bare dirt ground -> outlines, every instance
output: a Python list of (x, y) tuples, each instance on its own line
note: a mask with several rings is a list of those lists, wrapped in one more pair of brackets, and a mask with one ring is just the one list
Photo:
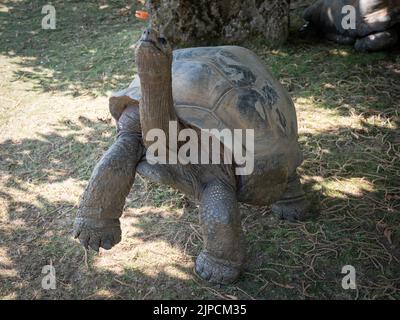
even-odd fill
[[(354, 52), (352, 48), (319, 41), (310, 42), (298, 40), (294, 31), (301, 23), (298, 12), (294, 12), (293, 33), (285, 47), (268, 49), (262, 41), (249, 45), (289, 90), (298, 111), (300, 141), (306, 157), (300, 171), (315, 216), (304, 223), (282, 223), (272, 216), (269, 208), (242, 206), (243, 224), (248, 245), (248, 263), (240, 281), (228, 286), (213, 286), (197, 278), (193, 270), (195, 257), (202, 245), (196, 205), (181, 194), (166, 187), (152, 184), (138, 177), (130, 194), (122, 220), (123, 241), (110, 251), (86, 252), (70, 235), (79, 197), (96, 162), (115, 138), (114, 124), (108, 111), (107, 95), (113, 90), (126, 87), (135, 74), (133, 55), (129, 47), (137, 38), (144, 24), (135, 21), (129, 1), (52, 1), (57, 10), (57, 30), (40, 29), (42, 1), (3, 1), (0, 7), (0, 297), (4, 299), (173, 299), (400, 299), (400, 293), (400, 215), (400, 137), (399, 133), (400, 69), (399, 48), (386, 53), (362, 54)], [(42, 290), (42, 267), (51, 263), (56, 268), (57, 290)], [(341, 269), (344, 265), (353, 265), (357, 273), (357, 290), (343, 290)]]

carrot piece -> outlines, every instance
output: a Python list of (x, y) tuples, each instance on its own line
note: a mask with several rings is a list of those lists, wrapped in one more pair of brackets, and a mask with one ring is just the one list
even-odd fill
[(149, 17), (149, 13), (145, 11), (139, 10), (137, 10), (135, 14), (136, 18), (137, 18), (141, 20), (147, 20)]

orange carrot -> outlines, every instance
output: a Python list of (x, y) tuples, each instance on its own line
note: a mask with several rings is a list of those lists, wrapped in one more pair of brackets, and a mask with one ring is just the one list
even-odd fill
[(149, 13), (145, 11), (139, 10), (137, 10), (135, 14), (136, 17), (141, 20), (147, 20), (149, 17)]

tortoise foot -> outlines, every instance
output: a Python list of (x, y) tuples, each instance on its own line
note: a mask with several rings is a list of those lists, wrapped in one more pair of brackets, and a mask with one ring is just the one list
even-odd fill
[(232, 264), (230, 261), (215, 258), (205, 251), (203, 250), (197, 258), (195, 268), (197, 274), (202, 278), (207, 281), (211, 283), (218, 284), (228, 284), (234, 282), (238, 277), (240, 273), (240, 266)]
[(271, 206), (272, 212), (277, 215), (279, 219), (291, 221), (303, 221), (309, 217), (309, 208), (310, 206), (308, 201), (303, 197), (296, 199), (287, 199), (279, 201)]
[(297, 174), (295, 174), (289, 178), (288, 184), (285, 193), (281, 199), (271, 206), (272, 212), (278, 216), (278, 218), (291, 221), (300, 221), (304, 220), (309, 217), (309, 213), (310, 205), (306, 198), (300, 182), (300, 180)]

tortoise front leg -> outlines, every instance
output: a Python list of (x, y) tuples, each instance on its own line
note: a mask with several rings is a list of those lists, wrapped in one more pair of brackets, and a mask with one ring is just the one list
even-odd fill
[(241, 225), (240, 214), (235, 190), (230, 186), (218, 181), (215, 181), (208, 184), (201, 195), (200, 214), (200, 222), (202, 229), (204, 241), (204, 247), (197, 259), (196, 264), (196, 272), (204, 279), (213, 283), (232, 283), (239, 275), (244, 261), (245, 249)]
[(118, 135), (117, 139), (100, 160), (95, 167), (88, 184), (82, 196), (74, 226), (74, 237), (79, 239), (86, 248), (90, 247), (94, 250), (98, 251), (99, 247), (106, 249), (110, 249), (121, 240), (121, 232), (119, 219), (122, 213), (126, 198), (134, 182), (136, 167), (144, 152), (144, 148), (141, 142), (139, 115), (137, 107), (127, 107), (118, 122)]

